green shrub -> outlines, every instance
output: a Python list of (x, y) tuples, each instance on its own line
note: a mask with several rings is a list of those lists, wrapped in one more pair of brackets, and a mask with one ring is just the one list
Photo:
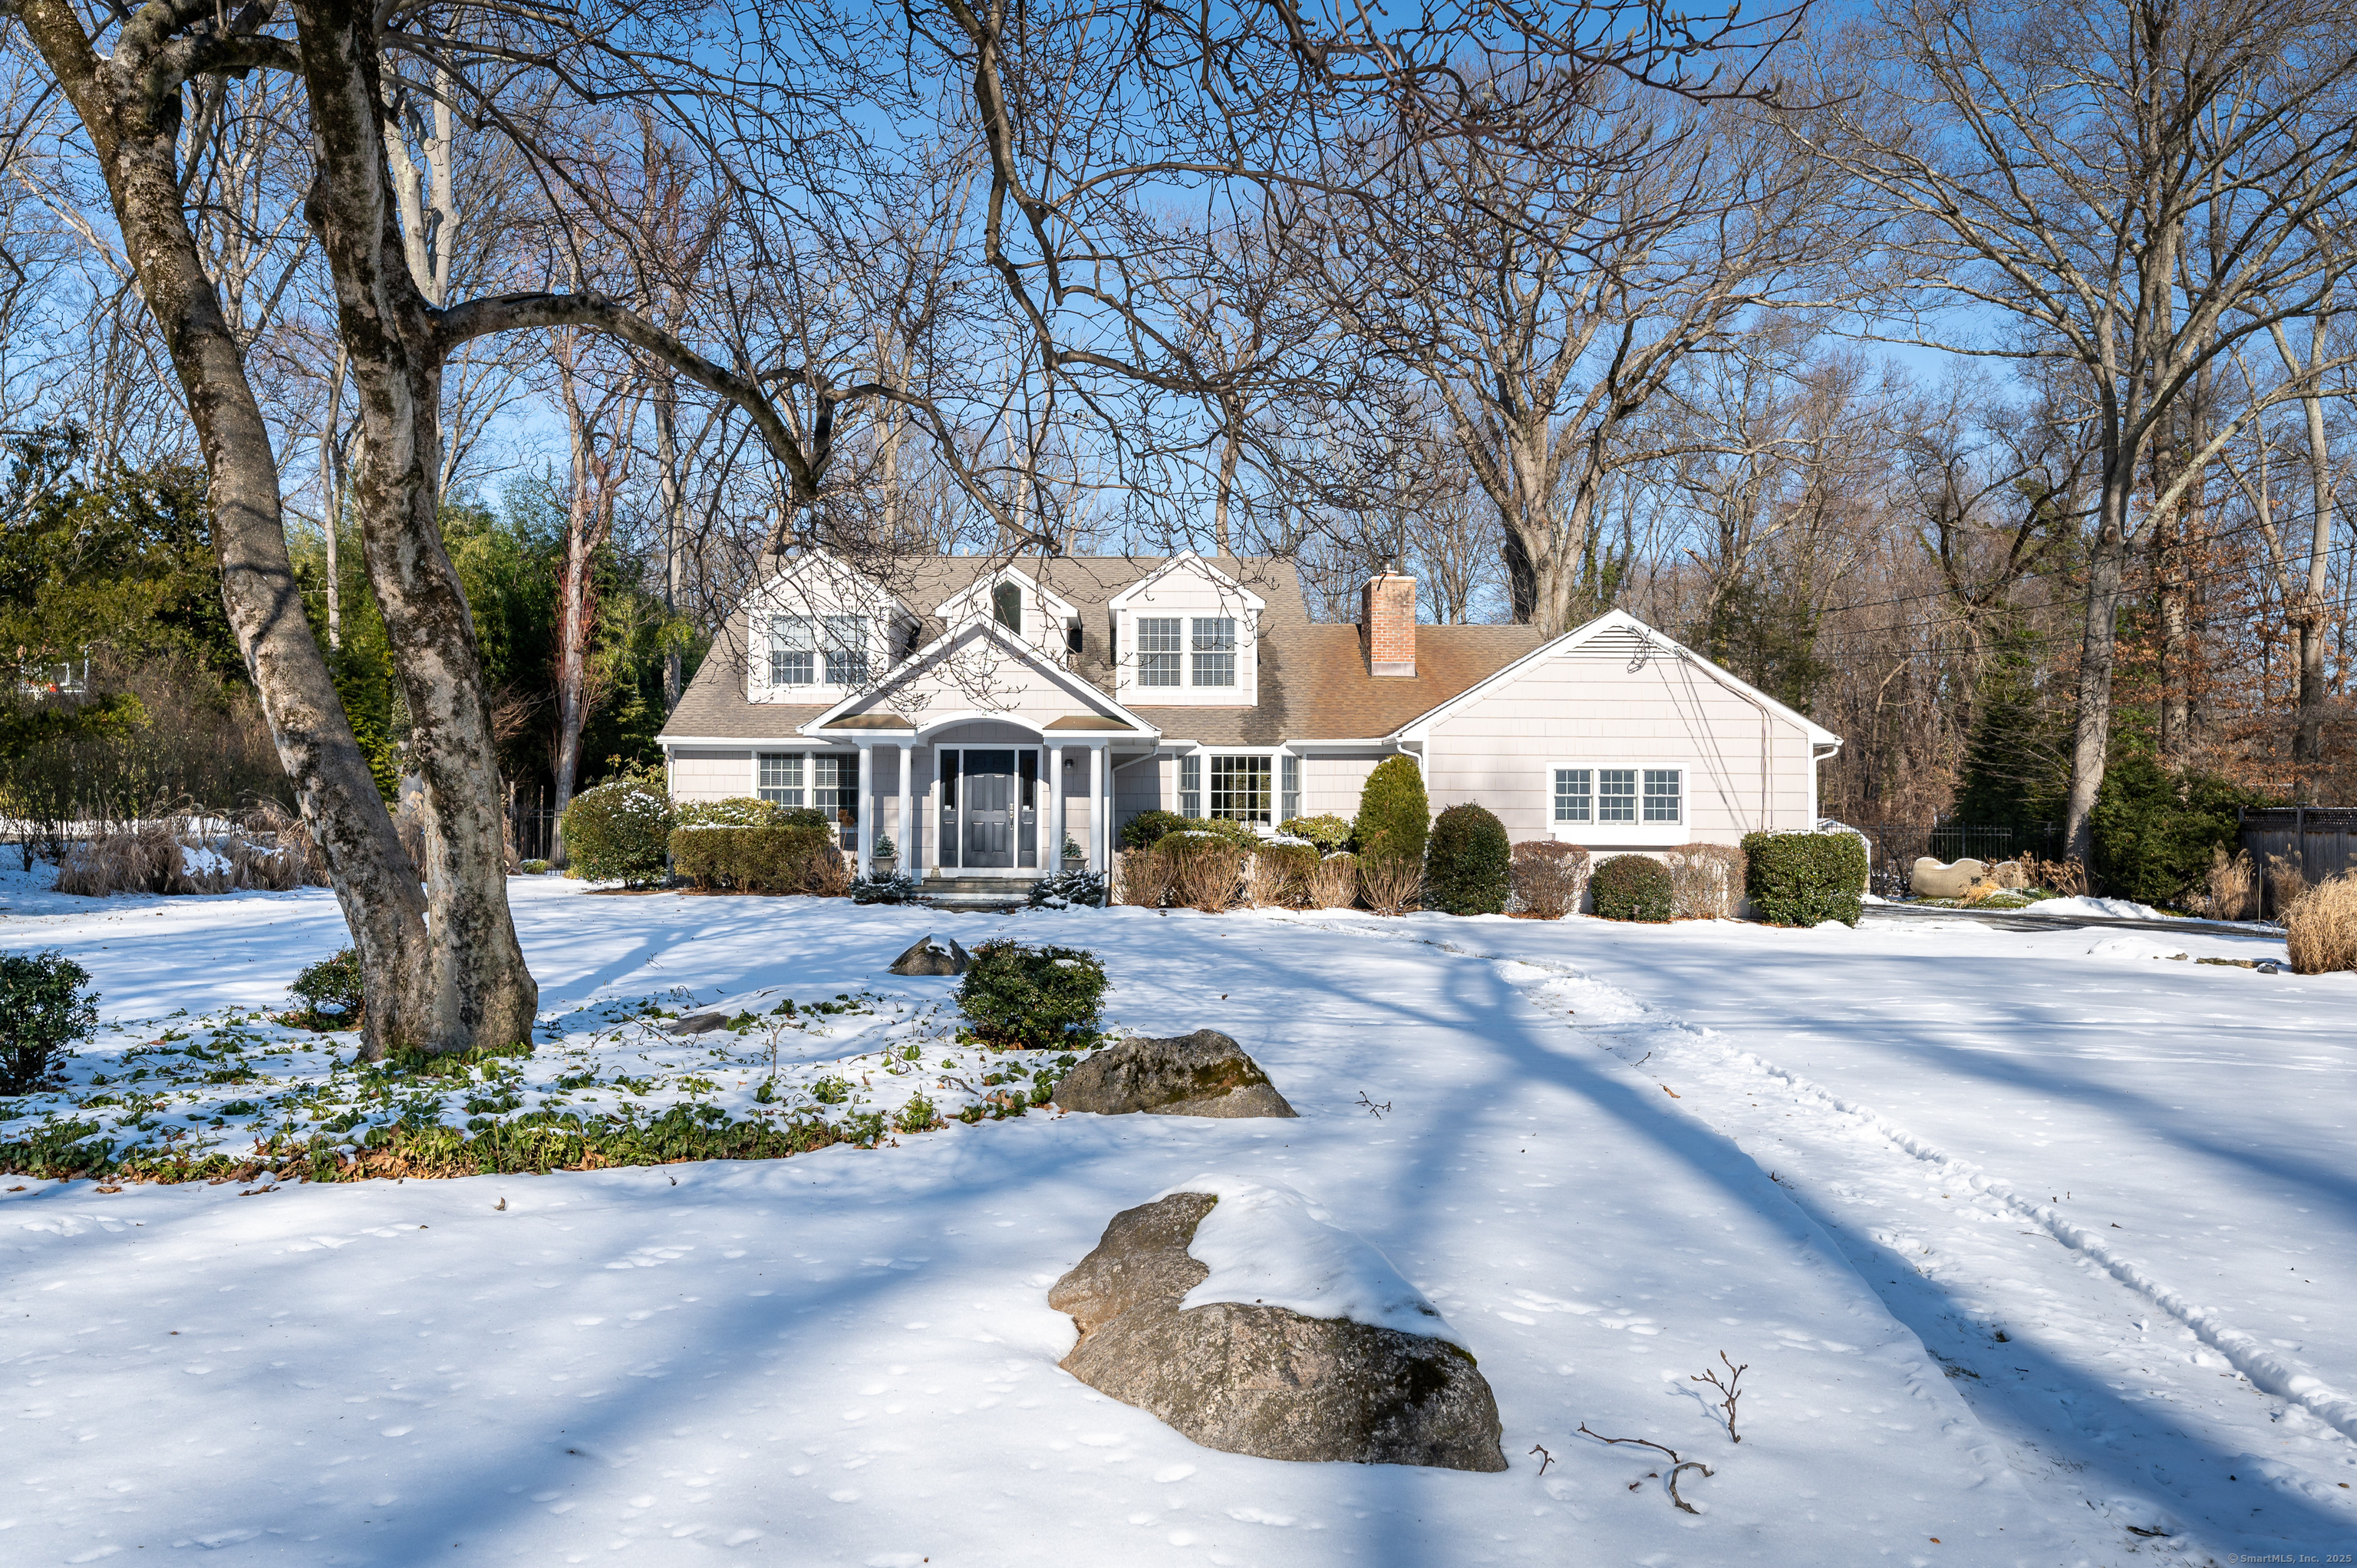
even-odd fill
[(738, 891), (784, 893), (816, 891), (824, 879), (823, 874), (837, 857), (832, 828), (798, 823), (791, 826), (687, 826), (673, 830), (670, 842), (671, 861), (677, 874), (702, 887), (723, 887)]
[(2093, 869), (2108, 892), (2148, 904), (2182, 904), (2190, 888), (2205, 887), (2214, 849), (2233, 854), (2238, 832), (2237, 807), (2260, 803), (2263, 797), (2212, 776), (2189, 772), (2171, 777), (2148, 754), (2130, 753), (2108, 766), (2093, 815)]
[(1746, 858), (1746, 890), (1758, 916), (1772, 925), (1809, 927), (1831, 918), (1855, 927), (1860, 917), (1869, 868), (1865, 842), (1856, 834), (1846, 832), (1756, 832), (1744, 836), (1740, 847)]
[(1353, 834), (1352, 823), (1349, 820), (1329, 814), (1289, 819), (1278, 826), (1280, 833), (1307, 840), (1323, 853), (1329, 854), (1350, 849)]
[(826, 813), (813, 808), (788, 807), (753, 797), (735, 797), (714, 801), (682, 802), (675, 807), (674, 826), (726, 826), (744, 827), (827, 826)]
[(1430, 812), (1422, 772), (1414, 758), (1402, 755), (1383, 758), (1372, 770), (1363, 787), (1360, 809), (1353, 831), (1362, 857), (1422, 861), (1430, 827)]
[(584, 878), (640, 884), (660, 880), (666, 872), (666, 853), (673, 815), (668, 797), (658, 784), (627, 776), (587, 789), (574, 798), (558, 824), (572, 868)]
[(77, 1041), (87, 1037), (95, 1028), (97, 995), (84, 992), (91, 977), (77, 963), (54, 950), (38, 952), (0, 954), (0, 1095), (13, 1096), (37, 1092)]
[(1673, 878), (1669, 868), (1658, 860), (1641, 854), (1622, 854), (1607, 859), (1595, 868), (1590, 884), (1596, 914), (1605, 918), (1631, 921), (1667, 922), (1674, 912)]
[(355, 949), (348, 946), (331, 957), (302, 969), (290, 987), (290, 993), (302, 1003), (302, 1023), (314, 1029), (342, 1030), (361, 1027), (364, 1019), (365, 988), (361, 961)]
[(975, 1034), (985, 1044), (1002, 1048), (1061, 1048), (1088, 1042), (1095, 1031), (1108, 982), (1102, 961), (1086, 950), (1049, 946), (1032, 947), (1004, 939), (978, 945), (956, 996)]
[(1494, 814), (1477, 804), (1464, 803), (1444, 809), (1432, 827), (1426, 854), (1425, 898), (1427, 908), (1459, 916), (1503, 913), (1509, 892), (1511, 843), (1505, 828)]
[(936, 1104), (921, 1092), (911, 1097), (892, 1118), (894, 1131), (909, 1134), (930, 1131), (942, 1124)]
[(1122, 845), (1129, 849), (1149, 849), (1167, 832), (1196, 825), (1192, 821), (1175, 812), (1158, 810), (1151, 810), (1140, 813), (1123, 825), (1120, 835)]
[(1543, 918), (1555, 919), (1578, 911), (1589, 877), (1589, 854), (1583, 846), (1547, 840), (1533, 840), (1512, 846), (1509, 877), (1513, 898), (1523, 910)]

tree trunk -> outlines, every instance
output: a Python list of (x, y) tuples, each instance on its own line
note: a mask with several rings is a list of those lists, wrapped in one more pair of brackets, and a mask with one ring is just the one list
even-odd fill
[(307, 620), (286, 544), (276, 455), (234, 338), (185, 218), (177, 161), (180, 93), (145, 40), (124, 39), (110, 60), (96, 59), (71, 8), (55, 0), (35, 0), (18, 12), (90, 134), (144, 299), (163, 337), (205, 456), (212, 543), (221, 570), (223, 606), (304, 816), (328, 861), (334, 887), (361, 961), (367, 1016), (364, 1053), (376, 1054), (410, 1036), (418, 997), (414, 981), (426, 940), (425, 902)]
[[(674, 636), (682, 569), (684, 500), (676, 435), (676, 378), (666, 371), (658, 380), (653, 409), (660, 496), (663, 520), (663, 602), (665, 609), (663, 692), (666, 716), (675, 711), (683, 694), (683, 654)], [(888, 548), (901, 548), (896, 530), (889, 524), (890, 489), (896, 478), (887, 467)]]
[(500, 783), (474, 628), (437, 527), (440, 371), (431, 310), (411, 274), (380, 124), (382, 102), (372, 8), (345, 0), (307, 0), (295, 5), (317, 161), (306, 212), (330, 263), (363, 440), (351, 492), (363, 549), (411, 721), (410, 763), (422, 785), (429, 825), (426, 904), (433, 939), (414, 975), (415, 1010), (404, 1018), (406, 1038), (435, 1053), (529, 1042), (538, 999), (508, 911)]
[(2066, 825), (2066, 852), (2093, 865), (2092, 816), (2107, 764), (2117, 622), (2126, 546), (2123, 542), (2127, 485), (2126, 473), (2106, 477), (2099, 529), (2090, 553), (2086, 607)]

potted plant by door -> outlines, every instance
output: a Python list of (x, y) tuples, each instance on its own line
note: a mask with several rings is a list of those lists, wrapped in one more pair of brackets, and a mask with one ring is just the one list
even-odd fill
[(897, 867), (897, 846), (888, 835), (879, 832), (873, 843), (871, 853), (871, 875), (878, 879), (891, 877)]
[(1061, 850), (1062, 869), (1068, 872), (1077, 871), (1084, 868), (1086, 861), (1085, 850), (1067, 833)]

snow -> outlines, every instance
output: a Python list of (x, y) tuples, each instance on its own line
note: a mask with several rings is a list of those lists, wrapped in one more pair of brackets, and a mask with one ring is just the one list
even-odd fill
[(2157, 919), (2173, 918), (2155, 908), (2127, 899), (2083, 896), (2071, 896), (2041, 900), (2034, 906), (2034, 912), (2040, 917), (2086, 918)]
[[(1215, 1026), (1239, 1039), (1302, 1114), (1297, 1122), (1052, 1115), (886, 1136), (767, 1163), (711, 1163), (453, 1181), (128, 1186), (0, 1181), (0, 1359), (20, 1434), (0, 1548), (10, 1564), (206, 1546), (224, 1563), (2121, 1563), (2343, 1550), (2357, 1535), (2357, 1192), (2347, 1175), (2357, 979), (2089, 955), (2086, 930), (1760, 927), (1129, 910), (951, 915), (841, 901), (598, 894), (554, 877), (510, 884), (527, 956), (542, 984), (544, 1035), (524, 1072), (677, 1049), (659, 1093), (753, 1113), (755, 1035), (649, 1039), (642, 1009), (850, 997), (864, 1007), (781, 1039), (780, 1071), (866, 1079), (885, 1093), (953, 1094), (938, 1034), (956, 982), (888, 976), (890, 961), (930, 929), (971, 948), (996, 934), (1089, 948), (1113, 977), (1110, 1022), (1156, 1036)], [(1197, 1255), (1290, 1287), (1380, 1299), (1363, 1256), (1345, 1268), (1283, 1255), (1268, 1236), (1298, 1225), (1361, 1241), (1473, 1354), (1499, 1400), (1510, 1470), (1285, 1465), (1200, 1449), (1057, 1367), (1074, 1338), (1044, 1294), (1123, 1209), (1212, 1174), (1273, 1196), (1199, 1230)], [(287, 982), (344, 941), (325, 891), (98, 902), (0, 876), (0, 945), (59, 947), (96, 976), (108, 1032), (76, 1074), (167, 1068), (164, 1020), (191, 1041), (252, 1037), (276, 1049)], [(1692, 1380), (1724, 1351), (1746, 1364), (1738, 1446)], [(1658, 1455), (1584, 1436), (1648, 1437), (1714, 1467), (1680, 1490), (1706, 1512), (1675, 1511)], [(2189, 933), (2193, 957), (2280, 958), (2279, 940)], [(922, 1037), (922, 1072), (882, 1072), (887, 1041)], [(298, 1063), (241, 1044), (228, 1059), (277, 1079)], [(1219, 1221), (1244, 1218), (1234, 1258), (1219, 1254)]]
[(1261, 1304), (1286, 1308), (1308, 1317), (1347, 1320), (1469, 1347), (1433, 1305), (1373, 1246), (1333, 1222), (1329, 1212), (1289, 1187), (1214, 1171), (1199, 1175), (1157, 1196), (1156, 1201), (1180, 1192), (1209, 1194), (1219, 1202), (1199, 1224), (1188, 1251), (1211, 1272), (1182, 1298), (1180, 1310), (1217, 1303)]

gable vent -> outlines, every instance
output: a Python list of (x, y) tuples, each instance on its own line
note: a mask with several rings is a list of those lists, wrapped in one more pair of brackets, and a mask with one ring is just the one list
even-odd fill
[(1618, 628), (1599, 634), (1561, 656), (1585, 661), (1611, 661), (1626, 665), (1646, 657), (1662, 658), (1671, 657), (1666, 647), (1652, 643), (1641, 633), (1632, 628)]

